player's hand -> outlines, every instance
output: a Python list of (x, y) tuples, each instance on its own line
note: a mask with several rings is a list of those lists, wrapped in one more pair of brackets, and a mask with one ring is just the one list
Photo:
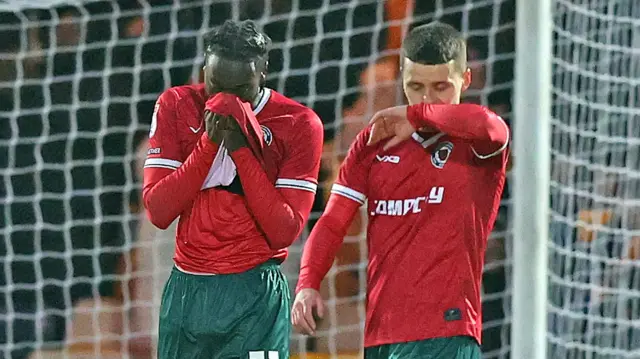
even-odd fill
[(388, 143), (384, 145), (384, 151), (410, 138), (416, 130), (407, 118), (407, 105), (403, 106), (398, 106), (379, 111), (373, 116), (370, 122), (372, 125), (370, 136), (368, 141), (368, 145), (373, 145), (388, 138), (391, 138)]
[(220, 144), (224, 141), (225, 148), (231, 153), (235, 152), (238, 149), (247, 146), (247, 141), (245, 136), (237, 122), (232, 116), (225, 116), (209, 112), (205, 117), (206, 126), (209, 137), (215, 143)]
[(292, 307), (291, 318), (293, 326), (301, 332), (310, 335), (314, 335), (317, 327), (314, 315), (315, 313), (320, 318), (322, 318), (324, 314), (324, 303), (320, 294), (317, 290), (309, 288), (303, 289), (297, 294)]
[(209, 139), (213, 142), (219, 145), (221, 144), (225, 133), (220, 129), (223, 124), (222, 120), (226, 117), (221, 115), (205, 110), (205, 128), (207, 132)]
[(236, 120), (232, 116), (227, 116), (220, 120), (219, 127), (220, 125), (220, 129), (224, 134), (224, 145), (231, 154), (240, 148), (248, 146), (247, 140), (244, 134)]

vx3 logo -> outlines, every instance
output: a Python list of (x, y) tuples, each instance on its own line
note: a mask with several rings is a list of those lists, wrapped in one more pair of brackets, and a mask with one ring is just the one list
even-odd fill
[(376, 155), (376, 159), (379, 161), (384, 163), (385, 162), (392, 163), (396, 164), (400, 162), (400, 157), (398, 156), (392, 156), (386, 155), (384, 156)]

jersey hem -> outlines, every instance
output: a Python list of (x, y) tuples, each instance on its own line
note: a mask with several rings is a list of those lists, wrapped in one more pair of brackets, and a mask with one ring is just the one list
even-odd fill
[(376, 347), (384, 345), (397, 344), (401, 344), (414, 342), (434, 339), (443, 338), (449, 338), (459, 336), (464, 336), (469, 337), (473, 339), (480, 345), (482, 344), (481, 339), (475, 335), (467, 333), (459, 332), (454, 332), (441, 335), (435, 335), (429, 336), (429, 335), (418, 337), (410, 337), (406, 339), (400, 339), (396, 340), (390, 339), (369, 341), (365, 340), (364, 348), (369, 348)]

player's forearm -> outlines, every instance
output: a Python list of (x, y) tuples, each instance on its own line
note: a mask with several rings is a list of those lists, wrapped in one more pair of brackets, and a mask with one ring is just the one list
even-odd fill
[(210, 141), (205, 134), (197, 144), (190, 156), (178, 169), (168, 173), (166, 169), (151, 168), (145, 169), (145, 181), (143, 192), (143, 200), (149, 220), (158, 228), (165, 229), (183, 212), (191, 205), (201, 190), (202, 185), (207, 176), (219, 147)]
[(437, 130), (452, 136), (469, 140), (493, 144), (499, 147), (505, 144), (508, 139), (508, 128), (502, 119), (496, 114), (485, 107), (474, 104), (426, 104), (422, 103), (407, 107), (407, 118), (416, 129), (425, 127)]
[(309, 216), (314, 198), (314, 193), (306, 191), (289, 189), (276, 189), (267, 176), (259, 162), (248, 148), (242, 148), (231, 154), (236, 166), (248, 207), (265, 235), (270, 247), (275, 250), (285, 248), (291, 245), (300, 234)]
[(296, 287), (296, 292), (306, 288), (312, 288), (318, 290), (323, 279), (331, 267), (346, 234), (350, 224), (358, 210), (359, 204), (351, 200), (333, 193), (330, 197), (324, 213), (314, 227), (308, 239), (303, 251), (300, 273), (298, 283)]

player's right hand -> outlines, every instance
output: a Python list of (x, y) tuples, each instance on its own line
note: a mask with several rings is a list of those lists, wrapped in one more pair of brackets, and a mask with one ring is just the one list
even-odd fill
[(322, 318), (324, 314), (324, 303), (320, 294), (317, 290), (310, 288), (306, 288), (299, 291), (295, 299), (292, 307), (291, 318), (293, 326), (302, 333), (310, 335), (315, 335), (317, 326), (314, 316), (314, 312), (320, 318)]
[(368, 145), (373, 145), (385, 139), (390, 139), (382, 149), (386, 150), (410, 138), (416, 130), (407, 118), (407, 105), (388, 108), (380, 111), (375, 114), (370, 121), (371, 127), (370, 137), (368, 141)]
[(224, 120), (228, 117), (218, 114), (214, 113), (208, 110), (205, 110), (205, 128), (207, 132), (209, 139), (216, 144), (220, 145), (225, 135), (226, 123)]

